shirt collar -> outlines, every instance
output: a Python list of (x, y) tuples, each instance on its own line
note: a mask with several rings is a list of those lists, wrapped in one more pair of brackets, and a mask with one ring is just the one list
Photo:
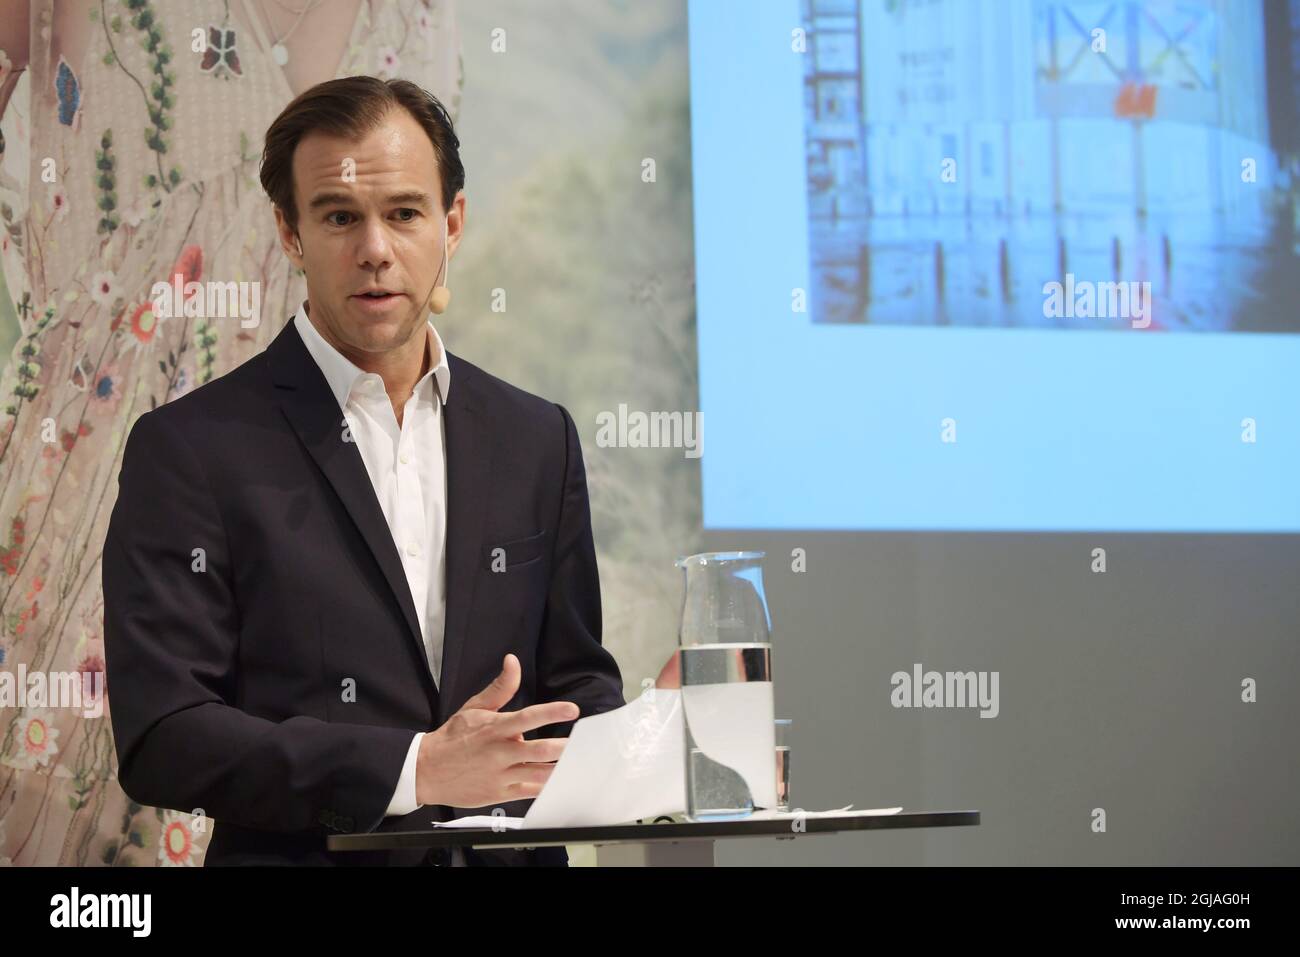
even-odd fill
[[(345, 407), (357, 379), (367, 374), (339, 352), (324, 339), (308, 317), (304, 300), (294, 318), (294, 324), (307, 349), (322, 372), (341, 409)], [(445, 406), (450, 384), (450, 373), (446, 351), (436, 329), (430, 320), (427, 324), (428, 332), (426, 339), (431, 363), (436, 359), (436, 364), (414, 385), (417, 390), (429, 376), (434, 376), (441, 404)]]

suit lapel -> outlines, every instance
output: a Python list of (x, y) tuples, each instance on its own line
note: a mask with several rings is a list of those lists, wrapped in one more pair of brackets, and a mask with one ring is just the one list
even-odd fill
[(437, 714), (439, 694), (427, 667), (427, 658), (410, 589), (392, 535), (356, 444), (344, 440), (344, 419), (333, 394), (291, 320), (267, 349), (275, 392), (285, 416), (333, 488), (371, 551), (400, 607), (425, 686)]
[(446, 567), (446, 612), (441, 677), (440, 723), (449, 717), (460, 698), (455, 693), (455, 684), (465, 652), (468, 622), (481, 559), (484, 521), (489, 495), (492, 452), (485, 411), (476, 400), (474, 369), (454, 355), (448, 353), (451, 386), (443, 409), (447, 482)]

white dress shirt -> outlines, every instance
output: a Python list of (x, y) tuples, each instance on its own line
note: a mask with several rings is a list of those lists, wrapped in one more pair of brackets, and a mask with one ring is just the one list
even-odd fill
[[(445, 625), (446, 479), (443, 413), (450, 384), (450, 372), (442, 342), (430, 321), (426, 337), (431, 369), (416, 383), (404, 406), (400, 427), (381, 376), (360, 369), (328, 343), (312, 324), (305, 300), (293, 319), (297, 330), (330, 387), (360, 453), (398, 551), (415, 606), (431, 674), (439, 688)], [(418, 750), (424, 732), (416, 732), (385, 816), (407, 814), (417, 809), (415, 773)]]

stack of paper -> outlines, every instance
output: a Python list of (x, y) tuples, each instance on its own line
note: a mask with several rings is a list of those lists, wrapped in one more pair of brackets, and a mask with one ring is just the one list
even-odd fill
[[(481, 827), (502, 830), (612, 825), (684, 812), (685, 804), (685, 740), (682, 693), (674, 689), (651, 689), (624, 707), (575, 722), (563, 753), (546, 784), (523, 818), (479, 814), (436, 824), (441, 827)], [(691, 729), (697, 744), (709, 758), (736, 770), (744, 777), (757, 805), (771, 807), (776, 801), (770, 714), (770, 686), (743, 683), (690, 689)], [(846, 808), (826, 811), (795, 811), (756, 810), (747, 820), (794, 819), (800, 816), (871, 815), (898, 813), (901, 808), (850, 811)], [(737, 735), (730, 728), (766, 726), (769, 735)], [(747, 717), (744, 722), (722, 720), (728, 709), (742, 708)], [(759, 726), (748, 721), (750, 711), (766, 722)]]

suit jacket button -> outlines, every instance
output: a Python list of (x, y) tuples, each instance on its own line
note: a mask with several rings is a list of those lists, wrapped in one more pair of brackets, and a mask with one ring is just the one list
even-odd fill
[(352, 817), (342, 817), (339, 822), (341, 831), (352, 831), (354, 823)]

